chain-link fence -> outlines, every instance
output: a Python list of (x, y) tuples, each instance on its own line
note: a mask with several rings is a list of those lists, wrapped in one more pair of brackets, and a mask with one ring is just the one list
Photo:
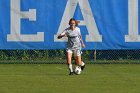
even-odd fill
[[(52, 64), (61, 64), (66, 63), (66, 54), (67, 54), (65, 50), (0, 50), (0, 63), (36, 63), (47, 64), (45, 63)], [(101, 63), (109, 63), (107, 64), (114, 63), (140, 63), (140, 50), (95, 50), (83, 50), (82, 59), (84, 61), (87, 63), (91, 64), (94, 63), (100, 64)], [(73, 61), (74, 63), (75, 59), (73, 56)]]

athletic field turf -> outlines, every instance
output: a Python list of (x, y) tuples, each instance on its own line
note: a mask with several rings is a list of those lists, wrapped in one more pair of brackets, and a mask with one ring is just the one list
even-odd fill
[(0, 93), (140, 93), (140, 65), (130, 64), (108, 64), (106, 65), (102, 64), (96, 65), (98, 64), (93, 64), (86, 65), (86, 68), (82, 74), (80, 75), (69, 76), (68, 73), (67, 67), (66, 65), (54, 64), (56, 65), (48, 64), (40, 64), (42, 65), (36, 64), (1, 64), (0, 67)]

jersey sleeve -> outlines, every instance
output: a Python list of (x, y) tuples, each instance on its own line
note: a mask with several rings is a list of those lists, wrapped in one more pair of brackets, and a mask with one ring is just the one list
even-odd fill
[(81, 35), (81, 33), (80, 28), (77, 27), (78, 34)]
[(65, 35), (66, 34), (66, 30), (64, 30), (61, 34), (61, 35)]
[(68, 33), (69, 28), (67, 28), (60, 34), (63, 35), (67, 35)]

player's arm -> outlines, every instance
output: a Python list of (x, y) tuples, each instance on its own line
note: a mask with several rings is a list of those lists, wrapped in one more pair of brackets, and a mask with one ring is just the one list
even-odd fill
[(78, 30), (80, 38), (80, 41), (83, 48), (85, 48), (85, 45), (83, 41), (82, 36), (79, 28)]
[(65, 36), (60, 34), (59, 34), (57, 38), (60, 39)]
[(82, 35), (80, 35), (80, 41), (83, 48), (85, 48), (85, 45), (82, 38)]
[(57, 38), (60, 39), (65, 36), (66, 36), (66, 32), (64, 31), (63, 33), (59, 34)]

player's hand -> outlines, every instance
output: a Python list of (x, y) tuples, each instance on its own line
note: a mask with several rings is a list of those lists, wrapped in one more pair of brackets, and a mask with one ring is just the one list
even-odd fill
[(60, 35), (59, 34), (57, 38), (60, 39), (63, 37), (61, 34)]
[(85, 48), (85, 44), (82, 44), (82, 48)]

